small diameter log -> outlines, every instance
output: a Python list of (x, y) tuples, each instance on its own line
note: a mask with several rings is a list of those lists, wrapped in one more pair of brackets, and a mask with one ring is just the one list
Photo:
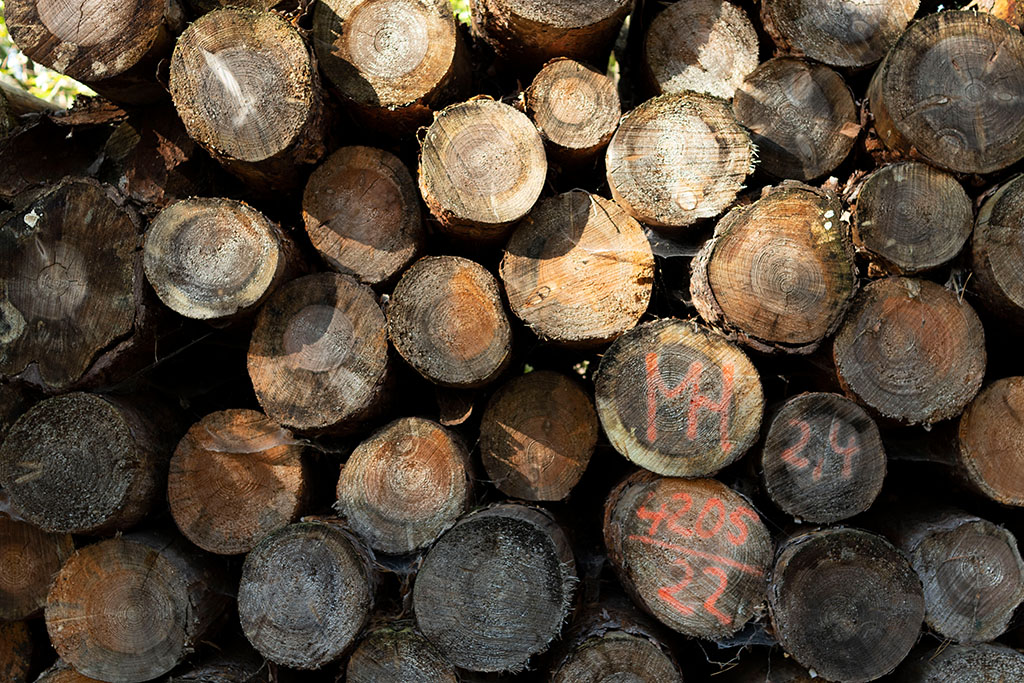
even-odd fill
[(983, 683), (1004, 682), (1024, 680), (1024, 654), (1002, 644), (990, 643), (971, 646), (943, 644), (935, 651), (926, 653), (900, 671), (896, 678), (897, 683)]
[(306, 231), (313, 245), (332, 269), (351, 275), (368, 285), (379, 285), (394, 279), (424, 248), (425, 236), (416, 184), (405, 165), (391, 153), (370, 147), (354, 146), (340, 148), (330, 156), (311, 175), (304, 192), (302, 211)]
[(143, 277), (137, 216), (113, 188), (85, 179), (66, 179), (41, 194), (23, 194), (16, 210), (0, 217), (0, 375), (20, 379), (54, 393), (90, 382), (90, 371), (113, 363), (127, 348), (143, 323)]
[(758, 166), (773, 176), (807, 181), (833, 171), (846, 159), (859, 134), (858, 113), (851, 91), (838, 73), (825, 66), (793, 58), (774, 58), (762, 64), (745, 78), (734, 94), (733, 111), (738, 121), (750, 131), (753, 143), (758, 148)]
[[(945, 264), (958, 254), (970, 235), (973, 224), (972, 204), (961, 184), (951, 175), (918, 162), (904, 162), (882, 167), (868, 176), (859, 190), (853, 212), (853, 238), (857, 247), (864, 250), (885, 269), (902, 274), (913, 274)], [(980, 277), (975, 267), (975, 278)]]
[(1024, 175), (1017, 175), (1004, 184), (982, 204), (978, 214), (971, 245), (972, 286), (979, 294), (983, 305), (1009, 320), (1019, 320), (1024, 313), (1024, 270), (1019, 266), (1024, 260)]
[(238, 591), (238, 609), (243, 631), (254, 647), (269, 660), (282, 665), (299, 669), (318, 669), (340, 658), (365, 626), (372, 607), (375, 581), (371, 564), (372, 559), (336, 521), (325, 519), (291, 525), (265, 538), (246, 558)]
[(143, 263), (147, 279), (163, 303), (184, 317), (207, 320), (227, 318), (251, 312), (260, 305), (293, 269), (296, 253), (294, 245), (280, 228), (255, 209), (241, 202), (227, 199), (193, 198), (173, 203), (158, 214), (146, 232)]
[(413, 604), (418, 627), (455, 666), (474, 671), (490, 672), (521, 671), (532, 657), (546, 649), (557, 636), (568, 614), (576, 582), (575, 563), (566, 536), (546, 512), (519, 504), (500, 504), (469, 514), (441, 537), (425, 556), (413, 588)]
[(248, 369), (258, 401), (269, 417), (287, 427), (305, 432), (345, 431), (373, 415), (383, 401), (388, 370), (388, 351), (386, 321), (371, 289), (346, 275), (319, 273), (296, 279), (280, 287), (261, 309), (256, 321), (248, 352)]
[(77, 672), (65, 662), (58, 660), (55, 664), (39, 675), (34, 683), (99, 683), (97, 680), (83, 675)]
[(488, 242), (498, 241), (507, 235), (511, 225), (529, 212), (538, 198), (546, 179), (547, 165), (543, 142), (537, 129), (527, 116), (508, 105), (487, 99), (476, 99), (449, 107), (438, 113), (422, 138), (419, 165), (419, 188), (426, 204), (445, 232), (460, 238)]
[(410, 417), (395, 420), (372, 435), (355, 448), (342, 468), (337, 487), (337, 509), (352, 529), (376, 551), (392, 554), (408, 553), (429, 545), (445, 530), (453, 525), (468, 507), (472, 491), (469, 473), (469, 453), (456, 435), (436, 423), (425, 419)]
[(1017, 29), (990, 15), (963, 11), (947, 11), (929, 15), (915, 23), (898, 39), (876, 71), (867, 92), (877, 134), (885, 146), (898, 153), (917, 156), (940, 168), (963, 173), (990, 173), (1006, 167), (1024, 157), (1024, 118), (1019, 115), (1024, 96), (1024, 37)]
[(420, 683), (457, 683), (458, 679), (453, 665), (444, 658), (425, 637), (408, 624), (396, 623), (372, 631), (362, 640), (349, 659), (345, 672), (345, 683), (408, 683), (414, 681)]
[(1024, 427), (1019, 419), (1024, 412), (1024, 377), (1009, 377), (995, 381), (984, 389), (967, 407), (960, 418), (958, 435), (959, 445), (958, 451), (959, 461), (968, 481), (982, 493), (992, 499), (1007, 505), (1024, 506), (1024, 478), (1020, 477), (1019, 458), (1024, 446)]
[(8, 683), (28, 683), (28, 675), (31, 667), (34, 648), (31, 635), (26, 623), (20, 622), (0, 622), (0, 679)]
[(636, 464), (663, 475), (696, 477), (712, 474), (739, 458), (757, 440), (763, 411), (763, 395), (758, 371), (740, 349), (704, 327), (679, 319), (663, 319), (643, 324), (617, 339), (604, 354), (596, 378), (596, 407), (603, 428), (614, 449)]
[(859, 0), (824, 1), (786, 0), (764, 0), (761, 9), (761, 17), (766, 30), (780, 49), (808, 56), (817, 61), (839, 67), (863, 67), (879, 61), (910, 23), (918, 9), (919, 0), (897, 0), (881, 3), (870, 3)]
[(72, 393), (41, 401), (14, 424), (0, 448), (0, 484), (19, 516), (47, 532), (97, 534), (130, 527), (139, 522), (161, 498), (169, 449), (153, 421), (141, 409), (121, 399), (85, 393)]
[(286, 19), (274, 13), (222, 8), (200, 16), (178, 39), (170, 66), (170, 91), (176, 108), (189, 133), (230, 171), (260, 190), (292, 189), (300, 182), (303, 165), (315, 163), (325, 152), (323, 140), (325, 125), (322, 100), (315, 62), (302, 36)]
[(0, 620), (15, 621), (32, 616), (44, 606), (52, 579), (74, 551), (74, 542), (69, 534), (49, 534), (28, 523), (0, 513)]
[(692, 262), (690, 290), (695, 308), (704, 320), (757, 350), (810, 353), (839, 326), (857, 287), (857, 276), (848, 222), (839, 199), (832, 192), (788, 183), (767, 190), (755, 203), (731, 210), (716, 226), (713, 238), (705, 243)]
[(757, 34), (745, 11), (733, 4), (722, 0), (690, 0), (671, 4), (654, 17), (645, 35), (643, 50), (645, 74), (651, 90), (657, 94), (691, 91), (709, 94), (724, 99), (731, 99), (742, 80), (759, 65), (759, 50)]
[(765, 596), (765, 579), (772, 555), (772, 539), (758, 514), (744, 497), (715, 480), (659, 477), (649, 472), (636, 472), (613, 490), (606, 501), (604, 516), (604, 540), (611, 560), (623, 584), (636, 603), (672, 629), (688, 636), (712, 639), (726, 637), (740, 631), (749, 620), (762, 613)]
[(615, 131), (621, 114), (621, 106), (615, 83), (604, 74), (588, 66), (566, 58), (558, 58), (546, 63), (523, 94), (526, 111), (544, 139), (549, 156), (563, 166), (578, 167), (593, 163), (598, 155), (607, 145)]
[(827, 680), (845, 683), (861, 683), (873, 680), (892, 671), (907, 655), (919, 636), (925, 610), (921, 583), (910, 564), (898, 550), (881, 537), (859, 529), (835, 528), (803, 534), (785, 542), (777, 554), (768, 594), (773, 628), (784, 649), (803, 665)]
[(872, 282), (861, 290), (835, 339), (833, 353), (840, 381), (846, 390), (864, 404), (885, 417), (912, 424), (929, 423), (957, 416), (980, 389), (986, 366), (984, 330), (975, 312), (952, 292), (927, 280), (891, 277)]
[(452, 387), (476, 387), (485, 385), (496, 378), (510, 361), (511, 328), (503, 307), (497, 281), (488, 271), (473, 261), (456, 256), (430, 256), (419, 260), (405, 272), (393, 292), (387, 310), (389, 337), (402, 358), (425, 378), (440, 385)]
[(612, 197), (639, 221), (663, 229), (686, 227), (701, 219), (717, 216), (732, 204), (754, 164), (754, 149), (748, 135), (737, 122), (727, 102), (694, 92), (656, 97), (641, 104), (625, 116), (608, 147), (606, 157), (606, 173)]
[(52, 115), (63, 111), (63, 108), (54, 103), (36, 96), (28, 92), (20, 83), (16, 84), (8, 81), (2, 81), (0, 85), (0, 108), (6, 107), (6, 111), (13, 117), (23, 117), (36, 114)]
[(166, 683), (270, 683), (278, 681), (277, 670), (267, 665), (266, 661), (246, 643), (244, 647), (240, 647), (233, 641), (223, 650), (215, 651), (212, 655), (204, 658), (187, 669), (170, 677)]
[(506, 246), (499, 272), (513, 313), (540, 337), (574, 347), (591, 347), (609, 342), (634, 327), (647, 309), (653, 288), (654, 260), (650, 245), (640, 225), (615, 202), (580, 190), (574, 190), (542, 201), (517, 227)]
[(824, 393), (805, 393), (788, 400), (773, 417), (762, 452), (762, 464), (765, 487), (772, 500), (784, 511), (799, 520), (827, 524), (847, 519), (868, 509), (880, 492), (886, 472), (886, 455), (877, 426), (859, 405), (840, 395)]
[(227, 604), (227, 585), (217, 575), (212, 564), (184, 542), (152, 534), (131, 534), (100, 542), (77, 551), (60, 571), (49, 594), (45, 614), (50, 639), (61, 658), (84, 675), (113, 683), (136, 683), (153, 679), (170, 671), (190, 653), (220, 616)]
[(499, 490), (511, 497), (534, 501), (554, 501), (564, 499), (580, 479), (588, 464), (597, 441), (598, 421), (591, 396), (569, 377), (553, 371), (534, 371), (515, 378), (499, 388), (491, 398), (481, 419), (479, 444), (482, 462), (489, 478)]

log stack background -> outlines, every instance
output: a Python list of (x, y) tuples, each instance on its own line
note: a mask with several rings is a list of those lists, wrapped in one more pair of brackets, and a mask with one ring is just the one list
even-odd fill
[(990, 683), (1024, 680), (1024, 564), (1016, 540), (1024, 525), (1024, 24), (1017, 3), (739, 1), (472, 0), (470, 25), (458, 22), (447, 0), (198, 1), (74, 2), (7, 0), (6, 24), (26, 55), (91, 85), (102, 96), (61, 112), (11, 87), (0, 89), (0, 680), (13, 683), (353, 681), (637, 681)]

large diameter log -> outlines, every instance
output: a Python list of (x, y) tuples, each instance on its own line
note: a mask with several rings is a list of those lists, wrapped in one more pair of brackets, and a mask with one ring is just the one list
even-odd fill
[(529, 212), (538, 198), (546, 179), (547, 165), (543, 142), (537, 129), (526, 115), (508, 105), (487, 99), (477, 99), (449, 107), (438, 113), (422, 137), (419, 165), (419, 187), (427, 206), (445, 231), (460, 238), (493, 242), (507, 235), (511, 225)]
[(1024, 257), (1024, 175), (1017, 175), (1005, 183), (993, 194), (984, 201), (978, 213), (971, 245), (971, 265), (974, 276), (972, 288), (976, 289), (984, 306), (992, 310), (1008, 320), (1019, 320), (1024, 313), (1024, 269), (1019, 267)]
[(1024, 409), (1024, 376), (999, 379), (982, 390), (971, 402), (960, 417), (958, 435), (959, 446), (958, 451), (959, 461), (968, 481), (983, 494), (994, 500), (1007, 505), (1024, 506), (1024, 479), (1020, 476), (1017, 460), (1024, 438), (1024, 427), (1018, 419)]
[(607, 178), (612, 197), (639, 221), (665, 230), (686, 227), (701, 219), (717, 216), (732, 204), (754, 164), (754, 148), (747, 133), (737, 122), (727, 103), (714, 97), (693, 93), (658, 96), (641, 104), (623, 118), (608, 147), (605, 161)]
[(692, 262), (690, 292), (697, 311), (707, 323), (720, 327), (743, 343), (762, 351), (811, 352), (838, 327), (858, 285), (848, 221), (839, 200), (833, 193), (798, 184), (785, 184), (765, 191), (762, 198), (752, 204), (731, 210), (716, 226), (713, 238), (706, 242)]
[(292, 189), (298, 184), (303, 166), (316, 162), (323, 155), (325, 120), (316, 64), (301, 34), (286, 20), (277, 14), (229, 8), (212, 11), (198, 18), (178, 39), (170, 65), (170, 91), (176, 108), (189, 133), (230, 171), (258, 189)]
[(26, 622), (0, 622), (0, 679), (10, 683), (29, 683), (28, 675), (31, 668), (34, 647), (31, 635)]
[(51, 642), (61, 658), (84, 675), (113, 683), (139, 683), (163, 675), (180, 663), (207, 634), (227, 605), (227, 587), (210, 562), (182, 541), (152, 534), (132, 534), (103, 541), (77, 551), (61, 569), (48, 596), (45, 617)]
[(350, 657), (345, 670), (345, 683), (409, 683), (413, 681), (421, 683), (457, 683), (458, 679), (453, 665), (446, 660), (427, 639), (410, 625), (399, 623), (394, 623), (373, 630), (362, 640)]
[(895, 679), (899, 683), (997, 683), (1024, 680), (1024, 654), (1002, 644), (989, 643), (971, 646), (943, 644), (933, 652), (928, 651), (900, 671)]
[(418, 627), (455, 666), (474, 671), (491, 672), (520, 671), (526, 667), (532, 656), (545, 650), (558, 635), (567, 616), (576, 581), (575, 562), (565, 534), (545, 511), (517, 504), (500, 504), (467, 515), (437, 541), (426, 556), (417, 575), (413, 591), (413, 604)]
[(259, 402), (269, 417), (287, 427), (306, 432), (349, 430), (374, 414), (384, 399), (388, 369), (388, 351), (386, 321), (372, 291), (349, 276), (319, 273), (298, 278), (280, 287), (261, 309), (256, 321), (248, 352), (248, 370)]
[(986, 366), (984, 331), (975, 311), (952, 292), (930, 281), (892, 277), (872, 282), (861, 290), (835, 339), (833, 353), (840, 381), (859, 401), (885, 417), (908, 423), (930, 423), (957, 416), (980, 389)]
[(640, 225), (615, 202), (580, 190), (574, 190), (541, 201), (517, 227), (505, 248), (500, 271), (511, 310), (540, 337), (574, 347), (590, 347), (608, 342), (634, 327), (647, 309), (653, 288), (654, 260), (650, 245)]
[(663, 319), (643, 324), (615, 341), (604, 354), (596, 378), (596, 407), (603, 428), (614, 449), (639, 466), (667, 476), (707, 476), (735, 461), (757, 440), (763, 411), (763, 394), (758, 372), (744, 353), (719, 335), (697, 324), (677, 319)]
[(44, 606), (52, 579), (75, 549), (70, 534), (48, 533), (31, 524), (0, 513), (0, 620), (14, 621), (32, 616)]
[(494, 276), (477, 263), (461, 257), (449, 256), (430, 256), (419, 260), (405, 272), (393, 292), (387, 310), (389, 337), (402, 358), (425, 378), (440, 385), (452, 387), (476, 387), (485, 385), (496, 378), (509, 363), (511, 350), (511, 329)]
[(375, 580), (369, 556), (336, 520), (323, 519), (290, 525), (265, 538), (246, 558), (238, 591), (238, 609), (243, 631), (254, 647), (266, 658), (281, 665), (299, 669), (318, 669), (340, 658), (350, 646), (366, 623), (372, 606)]
[(685, 635), (711, 639), (728, 637), (742, 629), (749, 620), (763, 613), (766, 574), (771, 562), (772, 545), (769, 533), (757, 512), (744, 497), (715, 480), (659, 477), (649, 472), (637, 472), (616, 487), (606, 500), (604, 515), (604, 538), (608, 554), (625, 588), (637, 603), (670, 628)]
[(428, 545), (455, 523), (468, 506), (472, 492), (469, 468), (469, 454), (456, 435), (435, 422), (420, 418), (407, 417), (396, 420), (376, 432), (357, 446), (343, 466), (337, 486), (337, 509), (352, 529), (376, 551), (392, 554), (409, 553)]
[(899, 153), (916, 155), (940, 168), (963, 173), (990, 173), (1004, 168), (1024, 157), (1024, 119), (1018, 114), (1024, 98), (1024, 36), (1013, 27), (989, 14), (960, 11), (947, 11), (927, 16), (911, 26), (896, 42), (874, 74), (868, 93), (876, 131), (885, 146)]

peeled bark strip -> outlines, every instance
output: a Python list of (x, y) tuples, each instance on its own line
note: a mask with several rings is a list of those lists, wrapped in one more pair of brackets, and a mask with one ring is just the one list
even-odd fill
[(751, 132), (753, 144), (758, 148), (758, 166), (776, 177), (808, 181), (831, 172), (845, 160), (859, 135), (858, 113), (851, 91), (838, 73), (825, 66), (791, 58), (775, 58), (764, 63), (746, 77), (736, 91), (732, 106), (736, 119)]
[(971, 264), (974, 277), (972, 288), (977, 290), (984, 305), (1010, 320), (1019, 319), (1024, 313), (1024, 270), (1019, 266), (1024, 260), (1024, 175), (1018, 175), (1006, 182), (992, 195), (986, 199), (979, 210), (972, 240)]
[(492, 672), (519, 671), (526, 667), (531, 657), (545, 650), (557, 636), (568, 615), (576, 580), (575, 563), (566, 536), (545, 511), (523, 505), (499, 504), (465, 516), (457, 525), (443, 535), (426, 555), (413, 588), (413, 604), (419, 628), (456, 666), (473, 671)]
[(10, 621), (24, 619), (33, 615), (44, 606), (52, 579), (75, 549), (71, 535), (65, 534), (49, 534), (28, 523), (0, 514), (0, 619)]
[(637, 603), (672, 629), (688, 636), (711, 639), (726, 637), (740, 631), (748, 621), (762, 612), (765, 595), (765, 576), (772, 560), (772, 540), (760, 517), (744, 497), (715, 480), (667, 478), (643, 471), (634, 473), (611, 492), (604, 507), (604, 538), (608, 553), (623, 584)]
[(781, 509), (799, 520), (829, 524), (851, 517), (868, 509), (881, 491), (886, 472), (886, 455), (877, 426), (861, 407), (841, 395), (824, 393), (805, 393), (788, 400), (773, 417), (762, 452), (762, 464), (765, 487), (770, 497)]
[(29, 630), (25, 622), (0, 622), (0, 679), (10, 683), (28, 683), (28, 674), (31, 667), (32, 657), (34, 648)]
[(990, 173), (1004, 168), (1024, 157), (1024, 118), (1019, 115), (1024, 96), (1024, 38), (1019, 31), (991, 15), (962, 11), (947, 11), (927, 16), (911, 26), (896, 42), (874, 74), (868, 93), (876, 131), (885, 146), (899, 153), (918, 156), (941, 168), (962, 173)]
[(1024, 413), (1024, 377), (1009, 377), (995, 381), (984, 389), (965, 409), (959, 421), (959, 460), (968, 479), (974, 486), (989, 498), (1008, 505), (1024, 506), (1024, 479), (1020, 475), (1021, 458), (1024, 453), (1024, 428), (1019, 417)]
[(970, 235), (973, 224), (973, 207), (962, 185), (951, 175), (918, 162), (904, 162), (882, 167), (868, 176), (858, 193), (853, 216), (853, 235), (855, 243), (888, 268), (898, 273), (912, 274), (940, 266), (954, 258), (960, 251)]
[(524, 93), (526, 112), (537, 127), (546, 144), (549, 156), (565, 166), (580, 166), (591, 163), (607, 145), (615, 131), (621, 114), (621, 106), (615, 83), (603, 73), (578, 62), (564, 58), (557, 58), (546, 64), (537, 75)]
[(987, 683), (1024, 680), (1024, 654), (1004, 645), (991, 643), (970, 646), (942, 644), (935, 652), (927, 652), (900, 672), (896, 680), (900, 683)]
[(913, 18), (919, 6), (919, 0), (895, 0), (879, 3), (868, 0), (765, 0), (762, 5), (761, 17), (767, 31), (780, 48), (805, 55), (817, 61), (840, 67), (863, 67), (877, 62), (901, 35)]
[(603, 356), (596, 380), (596, 407), (603, 428), (614, 449), (640, 467), (668, 476), (709, 476), (737, 459), (757, 440), (763, 411), (763, 394), (757, 370), (740, 349), (704, 327), (678, 319), (662, 319), (640, 325), (614, 342)]
[(151, 534), (131, 534), (103, 541), (77, 551), (61, 570), (48, 597), (45, 614), (50, 640), (61, 657), (83, 675), (115, 683), (136, 683), (160, 677), (179, 664), (206, 635), (227, 604), (227, 587), (215, 572), (212, 563), (182, 542)]
[(169, 450), (156, 425), (143, 410), (121, 399), (85, 393), (72, 393), (49, 399), (37, 404), (14, 424), (0, 448), (0, 483), (18, 515), (47, 532), (95, 534), (131, 527), (140, 521), (161, 498)]
[(640, 225), (615, 202), (577, 189), (542, 201), (518, 226), (506, 246), (500, 272), (512, 311), (540, 337), (575, 347), (590, 347), (608, 342), (634, 327), (647, 309), (653, 288), (654, 260), (650, 245)]
[(831, 192), (793, 183), (766, 190), (761, 199), (749, 205), (733, 209), (716, 226), (713, 238), (705, 243), (692, 262), (690, 290), (696, 310), (707, 323), (721, 327), (743, 343), (761, 351), (810, 352), (835, 331), (849, 305), (858, 284), (848, 223), (840, 200)]
[(373, 415), (384, 399), (388, 367), (387, 323), (370, 289), (348, 276), (318, 273), (293, 280), (277, 289), (261, 310), (257, 318), (248, 352), (248, 370), (258, 400), (269, 417), (287, 427), (306, 432), (347, 430)]
[(213, 412), (192, 426), (179, 443), (170, 461), (167, 496), (171, 512), (179, 529), (191, 541), (208, 552), (229, 555), (249, 552), (264, 536), (297, 520), (304, 509), (311, 484), (311, 475), (303, 456), (305, 447), (287, 431), (258, 411), (243, 409)]
[(359, 146), (338, 149), (314, 171), (305, 187), (302, 211), (306, 231), (314, 247), (333, 269), (352, 276), (369, 285), (378, 285), (393, 279), (423, 250), (425, 238), (417, 188), (408, 170), (396, 156), (383, 150)]
[(175, 106), (190, 135), (242, 180), (261, 189), (293, 188), (300, 180), (303, 165), (315, 163), (324, 153), (324, 115), (316, 64), (299, 32), (282, 17), (274, 13), (222, 8), (200, 16), (178, 39), (170, 66), (170, 90)]
[(606, 159), (607, 178), (612, 197), (639, 221), (660, 228), (679, 228), (688, 226), (701, 219), (716, 216), (732, 204), (754, 164), (754, 149), (748, 135), (737, 122), (727, 103), (707, 95), (684, 93), (656, 97), (643, 103), (624, 117), (607, 150)]
[(393, 421), (357, 446), (343, 466), (337, 487), (337, 509), (353, 530), (376, 551), (393, 554), (408, 553), (428, 545), (455, 522), (467, 508), (472, 490), (468, 469), (469, 455), (465, 447), (453, 433), (430, 420), (408, 417)]
[(422, 683), (457, 683), (458, 679), (454, 667), (432, 646), (428, 640), (410, 625), (397, 623), (371, 631), (362, 641), (349, 658), (345, 673), (345, 683), (408, 683), (414, 681)]
[(720, 0), (689, 0), (670, 4), (653, 19), (645, 36), (643, 52), (645, 73), (652, 90), (657, 94), (691, 91), (709, 94), (724, 99), (731, 99), (745, 77), (757, 68), (759, 61), (758, 39), (753, 25), (744, 10), (731, 3)]
[(546, 179), (547, 163), (542, 139), (536, 128), (526, 115), (508, 105), (488, 99), (476, 99), (449, 107), (438, 113), (422, 138), (419, 169), (419, 187), (426, 205), (445, 231), (457, 237), (491, 242), (502, 239), (509, 231), (509, 227), (529, 212), (538, 198)]
[(130, 340), (143, 324), (143, 279), (137, 216), (114, 189), (87, 179), (67, 179), (38, 195), (24, 195), (17, 208), (0, 219), (0, 375), (18, 378), (54, 393), (88, 382), (88, 372), (104, 363), (111, 363), (126, 348), (118, 343)]
[(952, 292), (927, 280), (892, 277), (872, 282), (861, 290), (835, 339), (833, 353), (840, 381), (858, 400), (883, 416), (911, 424), (935, 422), (957, 416), (980, 389), (986, 366), (984, 331), (975, 311)]
[(373, 603), (374, 577), (369, 558), (336, 521), (325, 520), (292, 524), (264, 539), (246, 558), (238, 592), (238, 609), (243, 631), (255, 648), (268, 659), (279, 664), (299, 669), (318, 669), (340, 658), (366, 624)]
[(488, 477), (500, 491), (511, 497), (534, 501), (555, 501), (564, 499), (577, 483), (587, 467), (597, 441), (598, 421), (591, 397), (572, 379), (553, 371), (534, 371), (515, 378), (496, 391), (483, 414), (480, 429), (480, 454)]
[(147, 279), (163, 303), (185, 317), (204, 320), (225, 318), (251, 312), (264, 301), (289, 273), (296, 257), (295, 246), (280, 228), (255, 209), (242, 202), (227, 199), (193, 198), (174, 203), (159, 213), (146, 231), (143, 261)]
[(777, 556), (768, 593), (773, 628), (784, 649), (798, 661), (824, 679), (846, 683), (862, 683), (876, 679), (892, 671), (906, 656), (918, 638), (925, 610), (921, 583), (911, 566), (899, 551), (879, 536), (858, 529), (838, 528), (808, 533), (792, 539), (783, 545)]
[(430, 256), (419, 260), (405, 272), (393, 292), (387, 311), (389, 336), (397, 351), (407, 363), (428, 380), (448, 387), (476, 387), (485, 385), (497, 377), (510, 361), (511, 329), (503, 307), (497, 282), (489, 272), (473, 261), (456, 256)]

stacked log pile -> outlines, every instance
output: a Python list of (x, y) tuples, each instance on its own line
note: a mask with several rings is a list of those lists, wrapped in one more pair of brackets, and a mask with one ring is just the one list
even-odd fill
[(988, 683), (1024, 681), (1024, 565), (1016, 537), (1024, 530), (1024, 43), (1020, 3), (832, 0), (473, 0), (461, 22), (447, 0), (138, 0), (6, 0), (7, 28), (28, 57), (87, 83), (101, 95), (62, 112), (8, 85), (0, 86), (0, 683), (175, 683), (643, 681)]

